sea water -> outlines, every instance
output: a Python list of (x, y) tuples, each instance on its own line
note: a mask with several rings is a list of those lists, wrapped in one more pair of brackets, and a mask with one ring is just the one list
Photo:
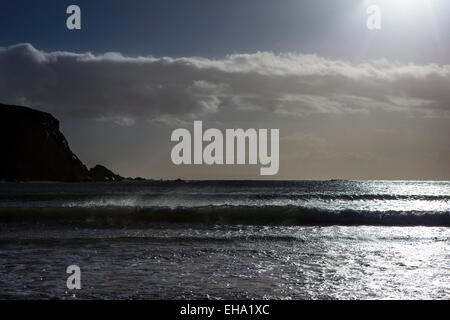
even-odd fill
[[(373, 299), (448, 299), (450, 295), (450, 182), (416, 181), (149, 181), (143, 182), (87, 183), (0, 183), (0, 298), (84, 299), (88, 298), (113, 299)], [(82, 290), (67, 290), (65, 269), (72, 264), (79, 265), (82, 275)]]

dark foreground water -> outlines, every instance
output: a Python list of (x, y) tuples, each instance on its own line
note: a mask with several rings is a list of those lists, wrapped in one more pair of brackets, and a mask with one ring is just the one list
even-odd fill
[[(312, 182), (218, 182), (143, 182), (64, 184), (50, 183), (0, 184), (0, 298), (51, 298), (190, 299), (194, 298), (227, 299), (247, 298), (264, 299), (450, 299), (450, 182), (366, 182), (344, 181)], [(74, 264), (82, 269), (82, 290), (68, 290), (66, 286), (66, 267)]]

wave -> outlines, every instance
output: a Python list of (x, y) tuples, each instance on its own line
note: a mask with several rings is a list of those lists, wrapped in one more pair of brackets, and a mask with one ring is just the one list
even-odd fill
[(358, 200), (413, 200), (436, 201), (450, 201), (450, 195), (427, 195), (379, 194), (336, 194), (304, 193), (231, 193), (201, 193), (195, 192), (189, 193), (185, 192), (181, 193), (177, 192), (167, 193), (135, 194), (131, 197), (129, 193), (123, 194), (118, 193), (104, 194), (106, 193), (92, 194), (50, 193), (40, 194), (28, 194), (10, 195), (0, 194), (0, 201), (32, 201), (61, 200), (73, 200), (77, 201), (84, 200), (95, 200), (99, 199), (106, 200), (112, 199), (117, 200), (127, 200), (166, 199), (200, 199), (209, 200), (213, 199), (248, 200), (320, 200), (347, 200), (351, 201)]
[(240, 225), (278, 225), (291, 226), (314, 225), (364, 225), (387, 226), (450, 226), (450, 211), (440, 212), (408, 211), (387, 211), (383, 212), (359, 210), (334, 210), (302, 207), (289, 205), (283, 206), (247, 206), (243, 205), (235, 206), (223, 205), (221, 206), (180, 207), (119, 207), (115, 206), (69, 207), (4, 207), (0, 208), (0, 223), (19, 222), (32, 222), (42, 224), (50, 223), (101, 226), (131, 226), (142, 227), (148, 224), (195, 224)]
[[(264, 241), (273, 242), (305, 242), (306, 240), (300, 237), (285, 235), (240, 235), (236, 236), (142, 236), (136, 237), (132, 236), (120, 237), (108, 237), (108, 244), (115, 242), (117, 243), (138, 242), (142, 243), (147, 242), (153, 242), (174, 243), (176, 244), (189, 242), (204, 243), (229, 243), (236, 242), (240, 243), (244, 241), (260, 242)], [(21, 243), (59, 244), (64, 240), (70, 241), (71, 244), (90, 244), (94, 241), (104, 240), (104, 238), (98, 237), (86, 237), (78, 238), (74, 237), (66, 238), (56, 237), (36, 238), (28, 237), (24, 239), (20, 239)], [(18, 240), (15, 238), (2, 237), (0, 240), (0, 244), (9, 244)]]

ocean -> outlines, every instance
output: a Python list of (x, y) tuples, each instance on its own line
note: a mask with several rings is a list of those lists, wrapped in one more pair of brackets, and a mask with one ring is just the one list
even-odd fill
[[(424, 181), (334, 181), (162, 181), (94, 183), (0, 183), (0, 299), (450, 299), (450, 182)], [(69, 290), (66, 285), (68, 265), (78, 265), (81, 270), (81, 290)]]

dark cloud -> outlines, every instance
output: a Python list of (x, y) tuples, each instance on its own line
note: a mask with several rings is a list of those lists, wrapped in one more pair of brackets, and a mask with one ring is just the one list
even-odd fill
[(108, 53), (103, 55), (81, 54), (66, 52), (43, 52), (28, 44), (20, 44), (0, 49), (0, 95), (3, 102), (35, 106), (60, 115), (100, 119), (111, 119), (124, 124), (132, 124), (134, 119), (140, 117), (155, 119), (190, 119), (207, 115), (213, 115), (221, 111), (257, 110), (268, 111), (280, 117), (317, 114), (363, 113), (379, 110), (410, 111), (418, 116), (448, 116), (450, 101), (450, 66), (403, 64), (382, 60), (359, 64), (322, 58), (314, 55), (288, 54), (278, 55), (267, 52), (232, 55), (216, 60), (195, 57), (183, 58), (125, 57), (119, 53)]

